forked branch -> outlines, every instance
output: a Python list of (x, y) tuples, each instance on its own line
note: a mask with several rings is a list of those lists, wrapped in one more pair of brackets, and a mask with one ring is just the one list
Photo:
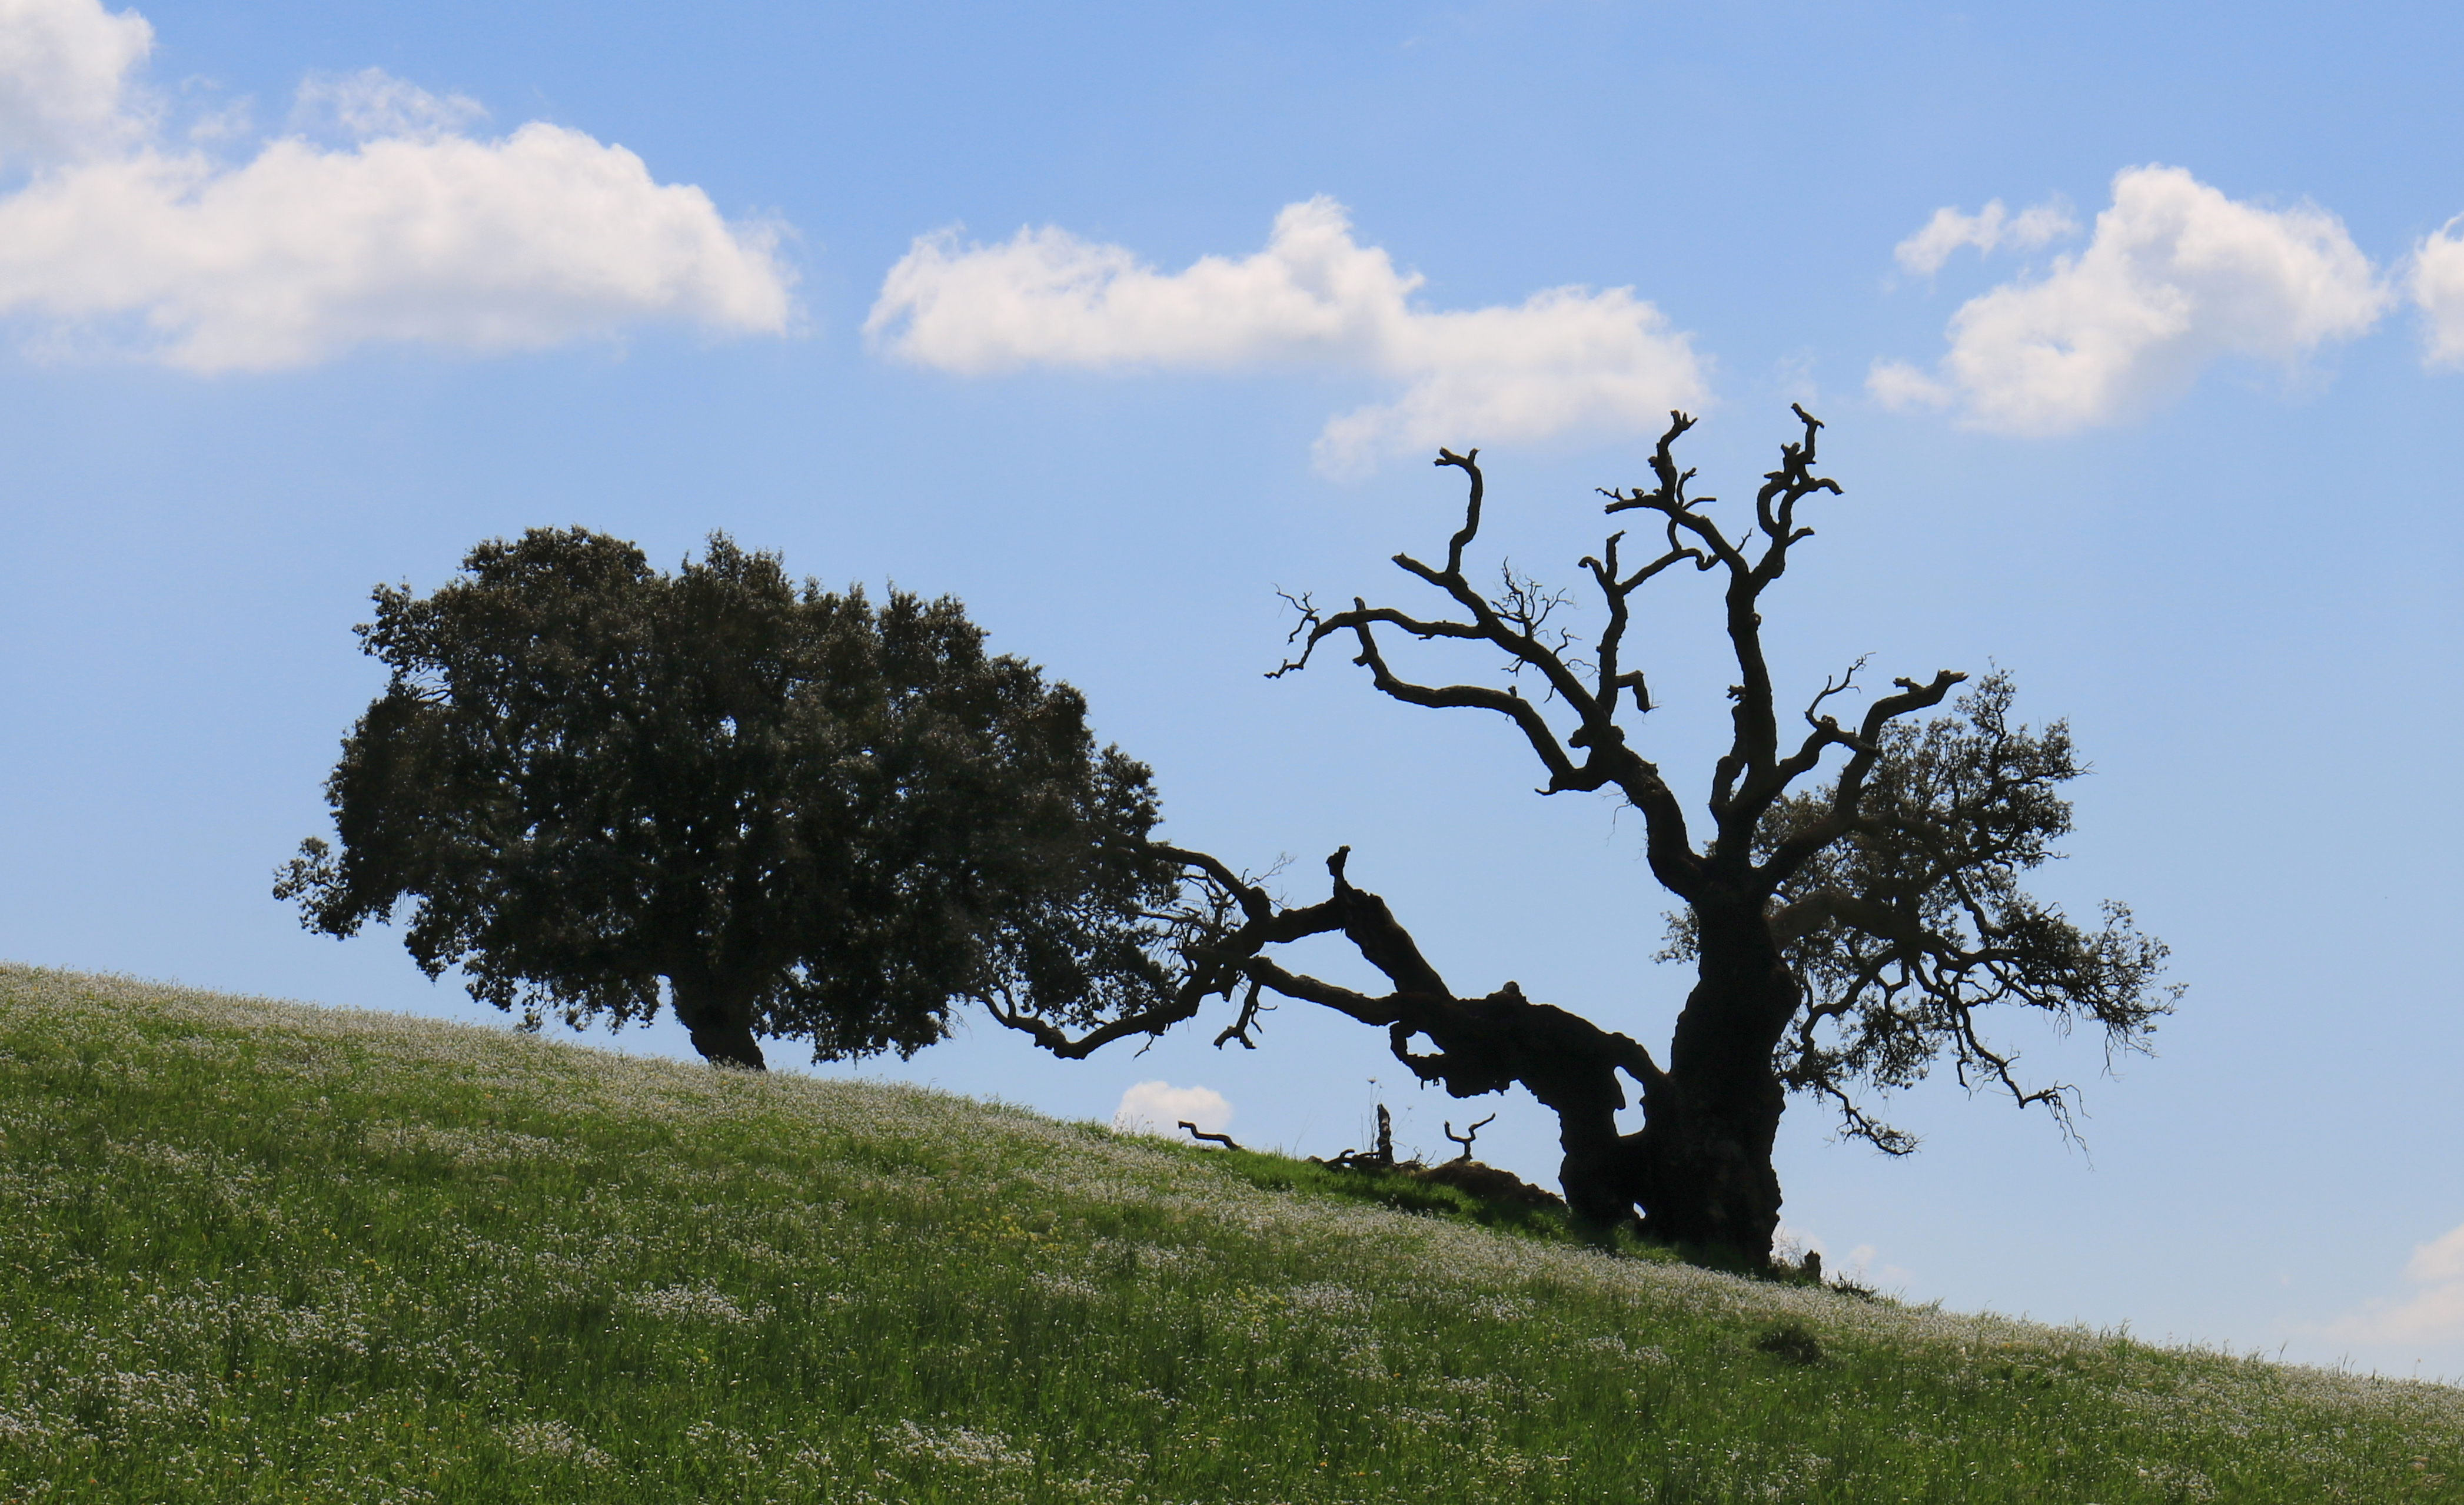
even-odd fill
[(1455, 1159), (1455, 1163), (1466, 1163), (1472, 1162), (1474, 1155), (1474, 1142), (1479, 1130), (1494, 1121), (1497, 1116), (1494, 1112), (1488, 1117), (1468, 1125), (1464, 1134), (1457, 1136), (1452, 1129), (1450, 1120), (1443, 1121), (1442, 1128), (1443, 1136), (1461, 1147), (1460, 1152)]

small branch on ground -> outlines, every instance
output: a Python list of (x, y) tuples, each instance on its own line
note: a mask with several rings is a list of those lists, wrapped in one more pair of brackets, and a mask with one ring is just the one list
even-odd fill
[(1386, 1107), (1381, 1103), (1376, 1105), (1377, 1131), (1375, 1150), (1365, 1151), (1348, 1148), (1334, 1157), (1322, 1160), (1312, 1157), (1312, 1162), (1335, 1168), (1406, 1169), (1419, 1167), (1419, 1161), (1398, 1162), (1394, 1153), (1391, 1115)]
[(1194, 1140), (1217, 1143), (1228, 1149), (1240, 1150), (1243, 1148), (1226, 1134), (1209, 1133), (1199, 1130), (1192, 1121), (1180, 1120), (1177, 1125), (1189, 1133)]

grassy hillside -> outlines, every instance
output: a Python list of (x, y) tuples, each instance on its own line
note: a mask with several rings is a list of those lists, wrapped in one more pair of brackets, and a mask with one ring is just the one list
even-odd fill
[(234, 999), (90, 977), (0, 967), (0, 1498), (55, 1500), (611, 1501), (1703, 1501), (1849, 1502), (2464, 1501), (2464, 1391), (2348, 1377), (1747, 1280), (1313, 1191), (1269, 1161), (1177, 1148), (925, 1092), (709, 1071), (414, 1020)]

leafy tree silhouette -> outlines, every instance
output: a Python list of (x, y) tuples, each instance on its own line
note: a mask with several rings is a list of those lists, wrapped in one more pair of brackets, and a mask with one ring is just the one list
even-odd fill
[(341, 851), (312, 837), (281, 874), (275, 896), (298, 901), (306, 927), (342, 937), (409, 902), (406, 944), (430, 977), (460, 963), (474, 998), (539, 1018), (644, 1020), (666, 999), (707, 1059), (760, 1069), (762, 1037), (801, 1039), (822, 1059), (917, 1049), (944, 1035), (955, 1000), (983, 996), (1067, 1020), (1137, 1012), (1170, 997), (1174, 974), (1147, 912), (1175, 894), (1178, 869), (1147, 843), (1157, 812), (1147, 768), (1090, 740), (1082, 697), (1018, 658), (990, 655), (957, 601), (794, 588), (776, 556), (742, 551), (721, 534), (672, 577), (651, 569), (634, 545), (577, 528), (479, 544), (457, 579), (428, 596), (380, 587), (363, 644), (393, 672), (385, 691), (358, 721), (326, 786)]

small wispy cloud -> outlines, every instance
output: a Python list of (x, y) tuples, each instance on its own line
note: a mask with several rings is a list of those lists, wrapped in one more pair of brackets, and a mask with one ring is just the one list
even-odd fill
[(1213, 255), (1170, 274), (1146, 265), (1125, 247), (1087, 241), (1058, 228), (1024, 229), (1003, 243), (965, 245), (949, 230), (921, 237), (888, 275), (865, 328), (881, 350), (915, 364), (972, 377), (1035, 366), (1097, 370), (1325, 368), (1363, 371), (1403, 384), (1397, 398), (1331, 418), (1315, 445), (1321, 469), (1355, 474), (1399, 453), (1589, 432), (1655, 432), (1670, 408), (1702, 404), (1706, 385), (1687, 338), (1630, 288), (1542, 290), (1521, 303), (1445, 312), (1418, 306), (1421, 277), (1398, 271), (1385, 249), (1358, 244), (1343, 206), (1321, 196), (1282, 210), (1264, 250), (1236, 259)]
[(354, 141), (391, 138), (426, 139), (458, 132), (486, 119), (489, 113), (478, 101), (462, 96), (439, 97), (373, 67), (349, 74), (311, 74), (297, 89), (290, 123), (295, 134), (317, 135), (329, 130)]
[[(2057, 257), (2045, 276), (2005, 283), (1965, 303), (1949, 321), (1949, 349), (1932, 372), (1895, 360), (1877, 362), (1867, 390), (1887, 407), (1953, 409), (1969, 427), (2015, 434), (2050, 435), (2128, 419), (2181, 392), (2214, 360), (2234, 356), (2291, 365), (2327, 343), (2357, 338), (2375, 324), (2392, 296), (2335, 215), (2309, 205), (2275, 210), (2232, 199), (2180, 168), (2153, 166), (2123, 170), (2084, 251)], [(1936, 214), (1936, 225), (1949, 225), (1918, 257), (1949, 253), (1969, 231)], [(1932, 225), (1901, 249), (1926, 239)]]
[(2399, 1301), (2374, 1303), (2330, 1325), (2330, 1334), (2352, 1341), (2394, 1343), (2464, 1341), (2464, 1224), (2416, 1248), (2405, 1270), (2408, 1278), (2417, 1289)]
[(2425, 361), (2432, 366), (2464, 365), (2464, 232), (2459, 232), (2464, 217), (2460, 215), (2425, 239), (2414, 249), (2408, 282), (2411, 297), (2426, 317), (2428, 340)]
[(486, 113), (472, 100), (433, 95), (376, 70), (311, 77), (300, 87), (291, 131), (234, 166), (208, 153), (243, 116), (218, 116), (176, 144), (161, 129), (163, 111), (136, 77), (152, 45), (153, 29), (136, 12), (108, 13), (97, 0), (8, 0), (0, 5), (0, 166), (26, 178), (0, 197), (0, 312), (35, 325), (35, 344), (118, 350), (192, 371), (264, 370), (311, 365), (364, 343), (407, 342), (486, 351), (541, 347), (658, 320), (735, 333), (781, 333), (792, 322), (791, 276), (778, 255), (775, 228), (726, 222), (699, 188), (657, 183), (637, 155), (567, 127), (534, 122), (497, 140), (465, 134)]
[(1972, 246), (1985, 255), (2003, 248), (2034, 249), (2079, 231), (2066, 204), (2057, 198), (2026, 209), (2013, 216), (1997, 198), (1972, 215), (1951, 207), (1939, 208), (1925, 226), (1894, 248), (1894, 257), (1903, 269), (1919, 276), (1933, 276), (1960, 248)]
[(1175, 1087), (1160, 1079), (1136, 1083), (1125, 1091), (1113, 1117), (1113, 1128), (1122, 1132), (1179, 1138), (1178, 1123), (1189, 1120), (1204, 1133), (1223, 1133), (1233, 1117), (1233, 1107), (1218, 1091), (1201, 1086)]

